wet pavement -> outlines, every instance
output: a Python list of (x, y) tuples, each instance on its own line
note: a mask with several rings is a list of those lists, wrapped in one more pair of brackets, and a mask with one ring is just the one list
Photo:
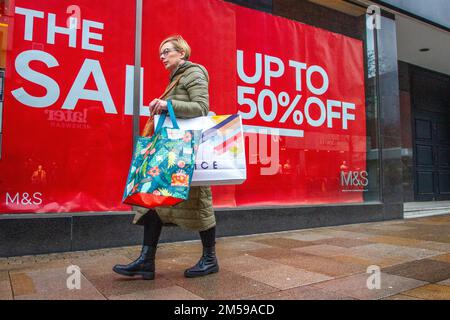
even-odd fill
[[(156, 278), (152, 281), (124, 277), (114, 273), (111, 268), (118, 263), (125, 264), (134, 260), (140, 253), (140, 246), (7, 258), (0, 258), (0, 300), (22, 299), (86, 299), (90, 300), (145, 299), (193, 300), (200, 299), (283, 299), (334, 300), (371, 299), (409, 300), (413, 299), (450, 300), (450, 214), (431, 217), (298, 230), (285, 232), (218, 239), (216, 248), (221, 272), (201, 278), (188, 279), (183, 276), (184, 270), (196, 263), (201, 253), (201, 245), (199, 241), (162, 244), (158, 247), (156, 265)], [(77, 280), (72, 270), (67, 268), (73, 265), (78, 266), (81, 272)], [(78, 284), (80, 288), (68, 289)]]

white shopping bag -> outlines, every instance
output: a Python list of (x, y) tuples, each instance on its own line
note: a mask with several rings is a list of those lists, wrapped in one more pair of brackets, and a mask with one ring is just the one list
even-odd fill
[[(189, 130), (202, 130), (202, 137), (197, 151), (196, 162), (196, 166), (190, 186), (228, 185), (233, 184), (242, 184), (246, 179), (246, 162), (243, 130), (241, 116), (237, 114), (232, 115), (227, 115), (207, 116), (188, 119), (176, 119), (180, 129)], [(164, 126), (171, 126), (170, 119), (166, 119)], [(158, 121), (159, 116), (155, 116), (155, 125)]]

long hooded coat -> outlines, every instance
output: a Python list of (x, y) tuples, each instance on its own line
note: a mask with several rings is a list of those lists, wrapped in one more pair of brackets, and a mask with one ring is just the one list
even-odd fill
[[(187, 61), (182, 64), (171, 74), (168, 89), (172, 82), (180, 78), (172, 90), (169, 91), (165, 99), (167, 100), (171, 99), (174, 111), (177, 118), (192, 118), (207, 115), (209, 110), (209, 95), (208, 91), (209, 77), (206, 69), (201, 65)], [(181, 227), (191, 230), (203, 231), (215, 226), (216, 223), (212, 203), (212, 195), (210, 187), (191, 187), (188, 200), (171, 207), (159, 207), (155, 209), (164, 224), (175, 224)], [(142, 218), (149, 210), (141, 207), (135, 207), (137, 212), (133, 222), (135, 224), (142, 224)]]

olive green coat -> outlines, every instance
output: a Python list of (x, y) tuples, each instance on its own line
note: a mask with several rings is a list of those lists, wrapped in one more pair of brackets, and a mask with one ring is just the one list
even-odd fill
[[(174, 81), (181, 75), (180, 82), (167, 94), (166, 99), (171, 99), (174, 111), (177, 118), (192, 118), (207, 115), (209, 110), (209, 98), (208, 87), (209, 79), (207, 71), (203, 66), (186, 61), (172, 73), (169, 84)], [(181, 227), (192, 230), (203, 231), (215, 226), (216, 223), (212, 203), (212, 196), (210, 187), (191, 187), (188, 200), (171, 207), (159, 207), (155, 209), (164, 224), (175, 224)], [(142, 224), (141, 218), (148, 212), (148, 209), (140, 207), (135, 207), (136, 213), (133, 223), (138, 224)]]

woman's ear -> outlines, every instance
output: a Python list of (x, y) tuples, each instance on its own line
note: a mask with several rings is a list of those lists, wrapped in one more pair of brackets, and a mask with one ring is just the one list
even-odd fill
[(180, 51), (181, 57), (179, 58), (184, 59), (186, 54), (185, 51)]

